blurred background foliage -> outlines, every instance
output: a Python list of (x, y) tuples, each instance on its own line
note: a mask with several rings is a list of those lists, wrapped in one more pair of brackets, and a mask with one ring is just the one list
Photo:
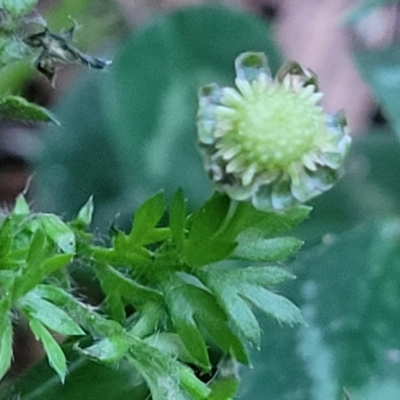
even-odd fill
[[(288, 268), (299, 278), (285, 288), (286, 294), (302, 307), (309, 326), (291, 330), (264, 320), (262, 351), (253, 351), (253, 369), (240, 368), (242, 379), (239, 399), (310, 400), (344, 399), (343, 386), (354, 400), (397, 400), (400, 396), (400, 183), (398, 175), (400, 168), (400, 58), (399, 3), (393, 0), (335, 1), (328, 0), (295, 2), (266, 0), (205, 2), (163, 1), (39, 1), (39, 10), (46, 18), (51, 29), (57, 31), (70, 25), (69, 16), (83, 26), (76, 37), (79, 48), (114, 58), (112, 66), (104, 72), (67, 68), (60, 71), (55, 90), (35, 72), (30, 62), (18, 63), (0, 71), (0, 93), (21, 93), (42, 105), (50, 105), (63, 126), (40, 129), (3, 122), (0, 137), (0, 195), (11, 203), (14, 195), (24, 187), (27, 177), (33, 172), (30, 194), (35, 209), (57, 212), (70, 218), (92, 193), (96, 202), (95, 228), (103, 232), (114, 223), (124, 226), (135, 209), (144, 199), (162, 189), (170, 196), (178, 187), (182, 187), (192, 210), (209, 196), (212, 189), (204, 173), (196, 146), (195, 118), (198, 86), (208, 83), (231, 84), (234, 76), (233, 61), (241, 51), (266, 51), (273, 71), (288, 57), (304, 63), (319, 75), (328, 111), (345, 108), (354, 137), (354, 144), (347, 164), (346, 175), (334, 189), (314, 201), (311, 217), (295, 233), (307, 243)], [(63, 388), (43, 362), (18, 378), (16, 389), (23, 399), (144, 399), (148, 394), (132, 371), (99, 366), (79, 359), (71, 359), (70, 374)], [(22, 358), (36, 359), (36, 353), (28, 351), (33, 339), (18, 340), (14, 376), (25, 366)], [(0, 398), (9, 398), (9, 379), (0, 388)], [(186, 3), (208, 3), (189, 7), (181, 7)]]

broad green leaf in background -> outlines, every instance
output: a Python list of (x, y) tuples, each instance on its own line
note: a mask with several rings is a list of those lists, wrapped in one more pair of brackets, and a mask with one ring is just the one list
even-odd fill
[[(384, 386), (396, 376), (397, 385), (400, 385), (398, 378), (399, 365), (391, 359), (390, 349), (398, 348), (400, 341), (396, 333), (400, 327), (400, 321), (396, 316), (400, 311), (400, 306), (396, 299), (400, 290), (400, 282), (398, 273), (400, 266), (400, 222), (398, 218), (393, 217), (379, 221), (365, 223), (327, 244), (318, 247), (302, 254), (294, 264), (294, 268), (304, 271), (298, 276), (302, 283), (302, 302), (306, 310), (305, 317), (310, 326), (310, 331), (317, 329), (323, 332), (323, 342), (330, 350), (336, 373), (331, 375), (332, 383), (346, 387), (355, 399), (369, 398), (367, 386)], [(315, 380), (317, 371), (316, 359), (311, 359), (309, 372)], [(304, 351), (308, 352), (307, 333), (305, 330), (301, 338)], [(378, 397), (383, 400), (393, 398), (383, 395)], [(335, 322), (340, 321), (340, 325), (335, 327)]]
[(371, 218), (381, 218), (400, 214), (400, 181), (397, 174), (400, 169), (400, 144), (392, 131), (378, 130), (354, 139), (350, 154), (345, 167), (346, 173), (336, 186), (329, 192), (312, 201), (313, 210), (309, 218), (298, 227), (290, 234), (304, 239), (306, 248), (319, 243), (325, 236), (328, 240), (332, 235), (344, 232)]
[(161, 16), (149, 22), (131, 35), (116, 54), (113, 65), (105, 74), (85, 72), (75, 87), (60, 103), (55, 112), (63, 125), (54, 136), (48, 128), (43, 150), (36, 160), (36, 204), (49, 211), (58, 211), (67, 216), (76, 215), (77, 211), (90, 195), (95, 194), (97, 210), (94, 225), (109, 224), (118, 209), (121, 214), (120, 221), (127, 221), (127, 215), (145, 199), (164, 188), (168, 199), (181, 187), (188, 199), (188, 210), (199, 205), (210, 195), (211, 189), (195, 145), (196, 139), (195, 123), (198, 87), (214, 81), (223, 85), (232, 81), (234, 74), (233, 59), (243, 51), (262, 51), (268, 54), (271, 67), (276, 70), (280, 61), (268, 24), (252, 15), (220, 7), (207, 6), (183, 9)]
[(260, 392), (267, 398), (279, 399), (298, 398), (302, 400), (342, 398), (342, 388), (346, 387), (353, 400), (395, 400), (400, 388), (400, 365), (398, 359), (400, 320), (400, 305), (398, 298), (400, 291), (399, 269), (400, 265), (400, 223), (398, 218), (392, 217), (382, 221), (365, 223), (345, 233), (332, 236), (330, 241), (300, 253), (292, 266), (298, 277), (295, 285), (285, 291), (302, 309), (307, 325), (296, 330), (283, 330), (267, 321), (262, 321), (264, 332), (261, 343), (261, 352), (254, 352), (251, 357), (254, 367), (253, 371), (242, 370), (241, 400), (256, 399)]
[(400, 107), (400, 45), (395, 44), (382, 49), (358, 51), (354, 55), (357, 67), (368, 86), (371, 88), (376, 98), (381, 105), (386, 115), (392, 124), (392, 126), (400, 139), (400, 115), (399, 111)]
[(30, 122), (52, 122), (58, 125), (60, 124), (54, 115), (48, 110), (43, 107), (37, 105), (29, 102), (20, 96), (16, 96), (8, 95), (0, 99), (0, 119), (4, 120), (8, 120)]
[[(148, 186), (152, 192), (160, 187), (165, 188), (167, 195), (171, 195), (179, 184), (192, 203), (200, 204), (208, 187), (208, 182), (201, 170), (200, 158), (193, 145), (196, 141), (195, 128), (194, 124), (197, 104), (197, 91), (200, 86), (215, 81), (224, 85), (234, 74), (232, 60), (243, 50), (265, 51), (271, 59), (272, 68), (276, 68), (277, 52), (272, 42), (267, 24), (250, 15), (221, 7), (203, 6), (178, 10), (166, 17), (156, 19), (148, 24), (146, 28), (140, 31), (127, 42), (115, 59), (115, 73), (112, 77), (114, 83), (110, 106), (107, 110), (110, 120), (121, 135), (131, 136), (132, 140), (118, 142), (120, 154), (130, 155), (131, 159), (139, 157), (133, 168), (142, 171), (144, 180), (149, 182)], [(120, 98), (123, 92), (125, 101), (114, 101)], [(136, 57), (141, 54), (141, 63)]]

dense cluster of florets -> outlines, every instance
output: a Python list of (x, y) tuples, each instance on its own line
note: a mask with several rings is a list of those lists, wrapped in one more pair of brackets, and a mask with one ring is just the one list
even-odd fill
[(263, 210), (281, 210), (304, 202), (332, 187), (340, 175), (340, 170), (351, 143), (344, 117), (340, 114), (326, 115), (318, 104), (323, 95), (319, 92), (315, 74), (295, 63), (286, 64), (273, 80), (264, 53), (244, 53), (236, 59), (236, 88), (222, 88), (214, 84), (202, 88), (200, 92), (200, 102), (198, 116), (198, 132), (200, 145), (204, 158), (206, 168), (216, 185), (218, 190), (226, 192), (232, 198), (241, 201), (251, 201), (256, 208)]

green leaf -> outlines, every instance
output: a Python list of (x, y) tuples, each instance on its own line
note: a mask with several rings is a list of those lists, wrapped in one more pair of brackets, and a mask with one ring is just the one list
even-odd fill
[(395, 44), (382, 49), (361, 51), (356, 52), (354, 56), (357, 66), (364, 80), (373, 91), (377, 99), (381, 104), (386, 115), (393, 125), (399, 139), (400, 137), (400, 116), (399, 112), (400, 106), (400, 45)]
[(183, 247), (185, 235), (186, 215), (186, 207), (184, 195), (182, 190), (180, 188), (176, 193), (171, 203), (169, 216), (171, 232), (172, 240), (173, 240), (178, 251), (181, 251)]
[(12, 213), (14, 215), (22, 216), (26, 216), (29, 215), (30, 211), (29, 205), (26, 200), (24, 196), (22, 194), (17, 197)]
[(5, 274), (1, 274), (0, 276), (2, 279), (2, 289), (6, 288), (5, 292), (0, 300), (0, 335), (2, 335), (4, 331), (9, 312), (12, 306), (11, 297), (9, 293), (7, 293), (8, 289), (10, 289), (6, 286), (11, 286), (12, 284), (12, 279), (6, 279), (9, 281), (5, 286), (3, 281), (4, 275)]
[(126, 354), (131, 346), (131, 344), (128, 335), (119, 335), (105, 338), (99, 341), (93, 345), (89, 347), (79, 350), (84, 354), (88, 356), (96, 359), (103, 362), (108, 363), (114, 363), (120, 361)]
[(219, 380), (212, 383), (211, 387), (212, 391), (211, 395), (206, 400), (226, 400), (233, 399), (238, 389), (239, 385), (239, 381), (234, 378), (227, 378)]
[[(96, 274), (100, 282), (101, 287), (105, 295), (105, 302), (104, 306), (106, 311), (110, 316), (112, 318), (122, 324), (125, 320), (125, 304), (123, 300), (122, 294), (119, 292), (118, 287), (121, 286), (120, 278), (113, 275), (121, 275), (116, 271), (102, 271), (98, 268), (96, 268)], [(125, 280), (126, 278), (121, 276), (121, 279)], [(113, 285), (117, 280), (117, 286)], [(105, 267), (111, 270), (112, 267)], [(108, 279), (111, 275), (112, 279)]]
[(146, 249), (142, 247), (125, 248), (123, 244), (122, 246), (119, 243), (116, 248), (111, 249), (92, 246), (92, 254), (94, 258), (98, 261), (103, 263), (107, 263), (113, 265), (122, 265), (127, 267), (136, 268), (142, 268), (148, 266), (152, 261), (152, 256), (151, 252)]
[(149, 345), (158, 349), (163, 353), (175, 358), (188, 364), (195, 364), (196, 360), (192, 357), (186, 348), (179, 335), (175, 333), (167, 332), (158, 332), (144, 339), (145, 342), (149, 344)]
[(168, 308), (169, 309), (174, 326), (182, 341), (197, 364), (208, 371), (211, 367), (206, 346), (204, 340), (194, 319), (193, 312), (191, 304), (186, 303), (185, 299), (182, 299), (174, 293), (177, 298), (173, 301), (167, 293), (166, 300)]
[(268, 213), (257, 210), (249, 203), (243, 202), (238, 202), (234, 211), (227, 221), (226, 225), (220, 234), (228, 240), (235, 240), (240, 234), (248, 229), (257, 230), (260, 232), (260, 236), (264, 238), (271, 237), (288, 232), (305, 220), (311, 211), (311, 207), (301, 206), (291, 209), (281, 213), (271, 212)]
[(42, 229), (37, 229), (34, 233), (29, 250), (27, 257), (26, 264), (26, 270), (33, 269), (31, 268), (36, 268), (46, 259), (49, 254), (49, 244), (48, 244), (45, 231)]
[(196, 243), (194, 240), (190, 240), (185, 248), (185, 258), (189, 265), (196, 266), (201, 266), (220, 261), (228, 257), (236, 247), (236, 243), (232, 243), (219, 240), (211, 240), (207, 241), (203, 240), (196, 245)]
[(175, 328), (185, 346), (196, 361), (198, 365), (205, 369), (209, 369), (210, 365), (207, 351), (205, 343), (201, 333), (201, 329), (205, 329), (213, 340), (221, 349), (227, 353), (231, 352), (241, 362), (246, 364), (248, 361), (246, 352), (242, 344), (229, 327), (226, 314), (223, 310), (217, 303), (213, 295), (199, 287), (188, 284), (175, 278), (165, 286), (165, 300)]
[(13, 299), (15, 300), (29, 291), (37, 284), (41, 282), (41, 281), (47, 273), (42, 270), (42, 266), (51, 256), (51, 247), (47, 240), (45, 232), (39, 228), (34, 232), (26, 258), (26, 261), (23, 265), (20, 272), (15, 279), (15, 282), (13, 292)]
[(55, 379), (54, 372), (45, 360), (38, 362), (13, 381), (11, 388), (2, 387), (0, 394), (0, 400), (10, 400), (15, 393), (19, 394), (21, 400), (42, 400), (46, 399), (69, 400), (96, 400), (100, 399), (115, 400), (143, 400), (148, 397), (149, 391), (138, 371), (125, 360), (121, 360), (116, 368), (96, 362), (72, 349), (66, 348), (65, 352), (68, 360), (68, 375), (65, 383), (61, 383), (59, 379)]
[(198, 242), (204, 241), (216, 236), (220, 231), (226, 218), (231, 205), (231, 200), (228, 196), (216, 192), (190, 219), (190, 228), (189, 241)]
[(3, 321), (3, 328), (1, 332), (0, 339), (0, 380), (2, 379), (10, 367), (11, 365), (13, 350), (12, 343), (13, 345), (13, 333), (11, 319), (8, 315)]
[[(206, 265), (227, 258), (235, 249), (237, 241), (243, 245), (237, 250), (236, 257), (243, 258), (245, 254), (255, 261), (266, 260), (272, 260), (276, 257), (282, 260), (292, 254), (298, 247), (300, 243), (294, 239), (266, 242), (265, 238), (277, 235), (292, 229), (306, 218), (312, 208), (302, 206), (289, 210), (284, 213), (267, 213), (256, 210), (250, 203), (231, 201), (228, 196), (216, 193), (199, 211), (192, 216), (189, 223), (190, 231), (185, 247), (184, 255), (188, 263), (192, 265)], [(252, 247), (246, 248), (247, 244)]]
[(123, 300), (126, 300), (129, 304), (133, 305), (136, 309), (141, 310), (150, 303), (161, 303), (162, 299), (161, 293), (155, 290), (142, 285), (127, 277), (112, 267), (107, 265), (96, 265), (95, 268), (96, 273), (105, 294), (107, 302), (110, 308), (111, 315), (118, 321), (123, 321), (125, 317), (124, 304)]
[(92, 221), (93, 214), (94, 210), (93, 197), (92, 195), (89, 199), (79, 211), (76, 217), (72, 222), (73, 226), (75, 226), (80, 229), (83, 229), (89, 227)]
[(347, 11), (342, 19), (341, 24), (346, 25), (351, 23), (355, 23), (364, 18), (373, 11), (377, 8), (387, 5), (396, 3), (398, 0), (363, 0), (356, 5), (352, 7)]
[(187, 391), (193, 399), (208, 399), (211, 392), (210, 388), (203, 382), (197, 378), (193, 370), (187, 367), (180, 367), (180, 383)]
[(228, 196), (217, 193), (215, 193), (211, 199), (206, 202), (204, 206), (199, 209), (190, 219), (190, 230), (187, 242), (185, 243), (184, 252), (185, 259), (190, 265), (199, 266), (219, 261), (225, 259), (236, 247), (235, 238), (226, 238), (225, 236), (219, 235), (223, 227), (232, 203)]
[[(136, 338), (132, 337), (132, 346), (128, 360), (142, 375), (150, 388), (153, 400), (204, 400), (209, 391), (205, 384), (198, 380), (191, 371), (181, 365), (173, 358), (160, 352), (159, 350)], [(194, 391), (198, 396), (193, 396)]]
[(31, 262), (27, 263), (27, 267), (24, 271), (23, 274), (16, 277), (13, 294), (13, 299), (15, 300), (31, 290), (37, 285), (42, 282), (43, 279), (52, 273), (66, 266), (72, 259), (72, 255), (68, 254), (57, 254), (48, 258), (45, 252), (41, 251), (42, 258), (38, 257), (35, 263)]
[(121, 335), (123, 331), (122, 327), (116, 322), (105, 318), (86, 305), (80, 302), (71, 295), (60, 288), (50, 285), (41, 284), (35, 287), (34, 292), (36, 294), (40, 297), (48, 300), (52, 303), (66, 311), (69, 316), (87, 331), (91, 333), (93, 337), (109, 337)]
[(29, 319), (35, 319), (54, 331), (64, 335), (84, 335), (85, 333), (79, 326), (67, 313), (57, 306), (40, 297), (37, 292), (31, 292), (18, 300), (17, 307), (22, 310)]
[[(0, 119), (21, 121), (32, 122), (52, 122), (56, 124), (56, 125), (60, 125), (59, 121), (53, 116), (51, 112), (44, 108), (35, 104), (29, 102), (22, 97), (9, 95), (0, 99)], [(13, 0), (10, 1), (14, 2)]]
[(12, 241), (13, 238), (11, 226), (11, 218), (7, 217), (3, 222), (0, 228), (0, 260), (3, 261), (3, 262), (0, 263), (0, 269), (4, 269), (3, 264), (6, 257), (9, 253), (11, 249)]
[(154, 333), (159, 325), (161, 321), (166, 321), (166, 312), (165, 308), (156, 303), (148, 303), (145, 308), (145, 309), (141, 311), (139, 318), (129, 330), (129, 334), (135, 336), (139, 338), (145, 338)]
[[(124, 265), (136, 264), (140, 263), (151, 258), (151, 253), (144, 246), (166, 240), (170, 237), (171, 233), (169, 228), (157, 228), (155, 227), (162, 217), (165, 211), (165, 201), (163, 193), (159, 193), (144, 202), (135, 213), (132, 229), (128, 236), (122, 232), (118, 232), (113, 241), (114, 249), (108, 252), (108, 256), (113, 258), (115, 262)], [(101, 256), (107, 256), (107, 252), (104, 252), (103, 248), (96, 252)]]
[(16, 17), (19, 17), (23, 16), (33, 10), (33, 9), (36, 5), (38, 1), (39, 0), (2, 0), (2, 4), (5, 9), (11, 14)]
[(291, 256), (300, 249), (304, 242), (294, 237), (281, 237), (268, 239), (264, 239), (262, 234), (261, 236), (259, 231), (248, 230), (239, 236), (238, 240), (238, 244), (231, 256), (231, 258), (257, 262), (271, 262), (282, 261)]
[(73, 255), (75, 252), (75, 237), (74, 233), (59, 217), (54, 214), (39, 214), (37, 220), (40, 224), (48, 237), (52, 239), (57, 246), (65, 253)]
[(162, 217), (165, 211), (165, 201), (163, 193), (159, 193), (144, 202), (135, 213), (133, 225), (131, 232), (127, 238), (127, 242), (132, 246), (143, 246), (160, 241), (165, 240), (169, 235), (169, 231), (164, 229), (156, 228), (155, 227)]
[(49, 361), (50, 366), (56, 371), (59, 376), (61, 381), (64, 382), (67, 370), (66, 359), (64, 354), (59, 345), (53, 337), (45, 327), (38, 321), (34, 319), (30, 319), (29, 322), (30, 327), (36, 339), (41, 341), (43, 345), (44, 349)]
[[(82, 355), (70, 362), (72, 355), (68, 356), (68, 376), (65, 383), (61, 383), (58, 379), (55, 379), (54, 372), (43, 362), (38, 363), (24, 374), (14, 385), (14, 393), (20, 393), (20, 400), (38, 400), (47, 399), (70, 400), (76, 399), (95, 400), (99, 399), (120, 400), (127, 400), (134, 399), (143, 400), (149, 396), (149, 391), (142, 378), (132, 365), (123, 360), (119, 364), (117, 369), (91, 360), (87, 357)], [(0, 400), (8, 400), (12, 397), (10, 393), (10, 397), (2, 397), (0, 394)]]
[(48, 258), (41, 264), (40, 269), (40, 273), (43, 277), (47, 276), (56, 271), (64, 267), (70, 262), (71, 262), (73, 258), (73, 254), (57, 254), (53, 256)]
[(293, 279), (293, 276), (279, 268), (273, 267), (258, 267), (236, 268), (231, 266), (227, 267), (220, 267), (214, 266), (208, 268), (202, 277), (203, 281), (212, 292), (220, 305), (230, 317), (231, 321), (236, 327), (242, 336), (256, 345), (259, 345), (260, 337), (260, 328), (256, 318), (253, 313), (250, 304), (258, 308), (266, 314), (275, 318), (281, 323), (292, 325), (304, 322), (303, 318), (298, 308), (286, 298), (278, 295), (266, 289), (289, 279)]

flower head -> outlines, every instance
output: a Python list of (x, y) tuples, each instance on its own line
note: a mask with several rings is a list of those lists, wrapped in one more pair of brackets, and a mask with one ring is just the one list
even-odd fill
[(315, 73), (292, 62), (283, 66), (273, 80), (264, 53), (243, 53), (236, 60), (236, 88), (222, 88), (215, 84), (202, 87), (199, 96), (198, 127), (198, 137), (206, 168), (219, 190), (227, 193), (231, 198), (241, 201), (251, 201), (256, 208), (263, 210), (280, 210), (305, 202), (331, 188), (339, 178), (342, 165), (351, 143), (344, 116), (340, 113), (328, 116), (318, 104), (323, 95), (319, 92)]

